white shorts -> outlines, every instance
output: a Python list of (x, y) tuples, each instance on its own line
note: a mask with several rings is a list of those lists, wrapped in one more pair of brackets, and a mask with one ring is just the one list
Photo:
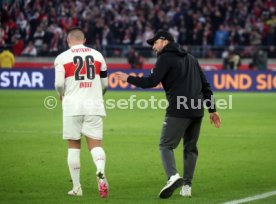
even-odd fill
[(63, 139), (78, 140), (81, 138), (81, 135), (84, 135), (93, 139), (100, 140), (102, 140), (103, 132), (103, 125), (102, 118), (103, 117), (99, 116), (85, 115), (87, 116), (63, 116)]

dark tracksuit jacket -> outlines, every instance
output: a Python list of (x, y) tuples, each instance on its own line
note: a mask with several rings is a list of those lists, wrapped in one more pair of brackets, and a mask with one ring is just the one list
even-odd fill
[[(155, 67), (152, 72), (148, 77), (140, 77), (128, 76), (127, 82), (141, 88), (149, 88), (157, 86), (161, 82), (166, 93), (166, 95), (169, 105), (166, 111), (166, 116), (169, 117), (188, 118), (192, 117), (202, 117), (204, 114), (203, 99), (207, 99), (211, 100), (213, 93), (207, 80), (197, 60), (190, 54), (181, 48), (179, 44), (172, 42), (163, 48), (163, 50), (159, 53)], [(177, 106), (177, 101), (183, 101), (185, 96), (186, 100), (185, 105)], [(215, 112), (216, 110), (214, 105), (213, 107), (209, 108), (209, 112)], [(197, 100), (200, 99), (200, 107)], [(208, 101), (207, 106), (211, 106)], [(192, 109), (192, 107), (197, 107), (196, 109)]]

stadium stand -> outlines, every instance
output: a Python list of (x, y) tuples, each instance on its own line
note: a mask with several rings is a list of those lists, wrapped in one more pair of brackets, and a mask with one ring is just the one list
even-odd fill
[(270, 58), (276, 57), (276, 0), (246, 0), (242, 1), (232, 0), (173, 0), (169, 1), (163, 0), (71, 0), (64, 1), (52, 0), (47, 1), (37, 0), (4, 0), (2, 1), (0, 47), (4, 45), (11, 45), (15, 55), (20, 56), (23, 50), (30, 42), (37, 48), (37, 56), (54, 56), (66, 48), (66, 32), (69, 28), (77, 26), (84, 28), (88, 44), (103, 52), (108, 57), (126, 57), (130, 46), (134, 47), (144, 58), (152, 57), (152, 50), (146, 45), (146, 41), (157, 29), (167, 29), (172, 33), (177, 41), (198, 57), (221, 57), (222, 52), (232, 45), (242, 57), (250, 57), (260, 49), (264, 50)]

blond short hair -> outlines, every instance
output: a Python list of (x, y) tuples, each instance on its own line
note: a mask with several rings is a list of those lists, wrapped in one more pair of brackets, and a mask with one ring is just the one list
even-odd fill
[(71, 29), (68, 33), (68, 38), (71, 40), (83, 41), (85, 38), (84, 32), (79, 28), (75, 28)]

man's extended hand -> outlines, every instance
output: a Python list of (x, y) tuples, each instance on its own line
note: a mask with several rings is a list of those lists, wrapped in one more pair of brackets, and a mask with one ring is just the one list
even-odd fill
[(115, 72), (115, 74), (116, 78), (117, 78), (122, 81), (125, 82), (126, 82), (129, 75), (125, 73), (121, 72)]
[(216, 112), (212, 113), (210, 113), (210, 120), (211, 124), (214, 124), (216, 128), (219, 128), (221, 123), (221, 120), (219, 114)]

